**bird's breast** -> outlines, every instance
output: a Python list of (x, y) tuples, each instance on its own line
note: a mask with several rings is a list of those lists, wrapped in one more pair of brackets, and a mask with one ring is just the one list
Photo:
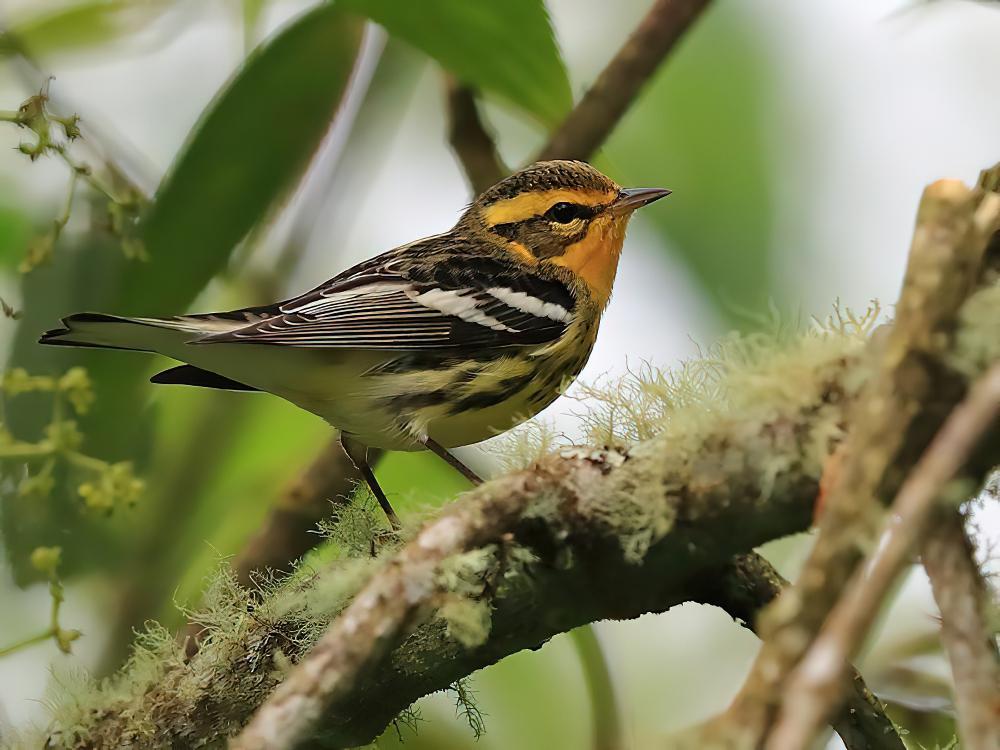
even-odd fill
[(589, 356), (596, 332), (575, 324), (557, 341), (534, 348), (481, 350), (452, 355), (431, 352), (404, 354), (370, 374), (367, 391), (372, 424), (382, 425), (376, 432), (386, 433), (382, 440), (375, 434), (367, 436), (369, 445), (399, 449), (405, 443), (418, 448), (412, 436), (427, 435), (446, 448), (479, 442), (503, 432), (534, 416), (554, 401), (581, 371)]

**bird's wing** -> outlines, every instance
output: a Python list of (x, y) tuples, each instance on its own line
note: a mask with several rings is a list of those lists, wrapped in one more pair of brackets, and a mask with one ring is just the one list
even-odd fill
[(459, 265), (451, 254), (447, 263), (414, 258), (410, 253), (395, 252), (357, 266), (308, 293), (271, 308), (256, 308), (245, 317), (250, 324), (226, 331), (210, 333), (191, 343), (242, 343), (317, 348), (344, 348), (390, 350), (418, 350), (466, 347), (503, 347), (541, 344), (558, 339), (574, 319), (574, 297), (563, 283), (522, 273), (515, 265), (487, 256), (464, 256)]

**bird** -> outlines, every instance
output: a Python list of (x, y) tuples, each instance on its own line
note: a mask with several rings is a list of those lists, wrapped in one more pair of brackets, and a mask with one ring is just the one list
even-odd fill
[(212, 313), (154, 317), (126, 317), (90, 311), (71, 315), (39, 338), (42, 344), (155, 352), (183, 363), (152, 376), (151, 382), (241, 391), (268, 391), (322, 418), (339, 431), (343, 449), (369, 487), (395, 530), (401, 525), (368, 460), (369, 448), (406, 451), (431, 450), (476, 485), (482, 480), (451, 453), (451, 449), (483, 441), (531, 418), (555, 400), (583, 369), (594, 346), (601, 318), (610, 300), (629, 219), (634, 211), (671, 193), (663, 188), (623, 188), (586, 161), (538, 161), (500, 180), (473, 200), (451, 230), (397, 247), (351, 267), (309, 291), (273, 304)]

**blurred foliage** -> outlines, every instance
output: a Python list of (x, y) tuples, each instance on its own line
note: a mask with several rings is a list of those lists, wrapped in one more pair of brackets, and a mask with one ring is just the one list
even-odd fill
[(43, 504), (55, 490), (57, 469), (68, 470), (78, 481), (76, 492), (86, 510), (109, 513), (119, 504), (133, 504), (144, 490), (144, 483), (133, 475), (131, 463), (127, 461), (111, 464), (81, 452), (83, 438), (76, 421), (66, 416), (66, 403), (76, 415), (86, 414), (95, 398), (87, 372), (77, 366), (59, 377), (30, 375), (20, 367), (7, 370), (0, 378), (0, 397), (14, 397), (23, 394), (48, 394), (52, 403), (51, 417), (41, 438), (33, 442), (18, 438), (6, 429), (0, 408), (0, 466), (4, 467), (3, 479), (9, 484), (20, 473), (16, 488), (0, 486), (0, 492), (14, 491), (19, 503)]
[(541, 0), (508, 0), (502, 3), (468, 2), (461, 0), (428, 0), (418, 3), (389, 0), (341, 0), (340, 5), (355, 9), (429, 55), (463, 81), (501, 96), (507, 101), (535, 115), (545, 124), (553, 125), (568, 111), (572, 102), (568, 78), (553, 36), (544, 4)]
[[(33, 368), (84, 360), (110, 398), (101, 398), (102, 409), (86, 428), (102, 451), (131, 456), (145, 443), (143, 422), (134, 418), (145, 411), (147, 385), (143, 382), (147, 364), (138, 359), (96, 357), (42, 350), (35, 343), (38, 332), (75, 309), (103, 309), (115, 312), (167, 313), (185, 308), (225, 263), (240, 239), (277, 204), (301, 175), (328, 127), (346, 88), (360, 41), (360, 24), (324, 4), (289, 26), (252, 56), (206, 111), (159, 190), (151, 213), (140, 229), (148, 260), (125, 263), (91, 257), (96, 246), (80, 249), (23, 281), (24, 323), (19, 330), (12, 361)], [(42, 527), (36, 533), (18, 534), (18, 549), (7, 551), (14, 562), (45, 533)], [(37, 428), (37, 414), (14, 412), (13, 420)], [(25, 530), (13, 511), (4, 514), (5, 528)], [(69, 548), (70, 571), (83, 553)], [(66, 508), (52, 508), (52, 519), (63, 517)], [(87, 276), (95, 280), (93, 287), (80, 283)]]
[[(151, 262), (136, 266), (115, 312), (135, 313), (166, 312), (186, 307), (209, 279), (219, 273), (237, 243), (283, 199), (300, 178), (328, 128), (345, 91), (360, 44), (362, 25), (344, 14), (334, 5), (323, 5), (299, 18), (249, 57), (239, 73), (210, 106), (162, 184), (143, 232)], [(171, 278), (170, 285), (156, 283), (161, 278)]]
[(48, 580), (51, 602), (49, 626), (42, 632), (7, 645), (0, 645), (0, 658), (46, 640), (53, 639), (60, 651), (66, 654), (70, 653), (72, 644), (83, 634), (79, 630), (63, 628), (60, 623), (60, 612), (64, 597), (63, 585), (58, 576), (58, 570), (62, 550), (58, 547), (38, 547), (31, 554), (30, 561), (33, 568)]
[(75, 159), (70, 150), (70, 143), (81, 136), (78, 114), (60, 116), (49, 111), (48, 80), (43, 90), (31, 96), (13, 112), (0, 112), (0, 121), (9, 122), (34, 134), (34, 141), (22, 139), (17, 149), (32, 162), (41, 157), (52, 156), (62, 160), (69, 169), (69, 184), (62, 212), (52, 220), (48, 229), (31, 240), (18, 267), (23, 274), (51, 261), (53, 252), (72, 214), (78, 182), (83, 181), (107, 201), (101, 212), (107, 217), (107, 226), (119, 240), (126, 258), (145, 259), (145, 248), (136, 235), (136, 226), (145, 202), (144, 198), (133, 189), (114, 186), (97, 177), (90, 166)]
[(172, 0), (88, 0), (81, 2), (45, 3), (40, 12), (36, 9), (24, 18), (16, 17), (6, 33), (0, 35), (0, 55), (14, 55), (23, 50), (42, 57), (48, 57), (54, 54), (77, 54), (88, 51), (104, 55), (109, 44), (132, 35), (157, 19), (176, 2)]

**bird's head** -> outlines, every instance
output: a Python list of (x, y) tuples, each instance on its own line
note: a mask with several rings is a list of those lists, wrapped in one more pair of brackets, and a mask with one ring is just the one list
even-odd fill
[(628, 221), (634, 210), (669, 194), (669, 190), (654, 188), (623, 189), (612, 180), (584, 161), (559, 161), (536, 162), (495, 184), (476, 199), (460, 221), (460, 226), (478, 232), (488, 233), (493, 240), (504, 243), (509, 251), (523, 261), (532, 264), (550, 264), (566, 268), (587, 284), (598, 303), (603, 306), (609, 299)]

